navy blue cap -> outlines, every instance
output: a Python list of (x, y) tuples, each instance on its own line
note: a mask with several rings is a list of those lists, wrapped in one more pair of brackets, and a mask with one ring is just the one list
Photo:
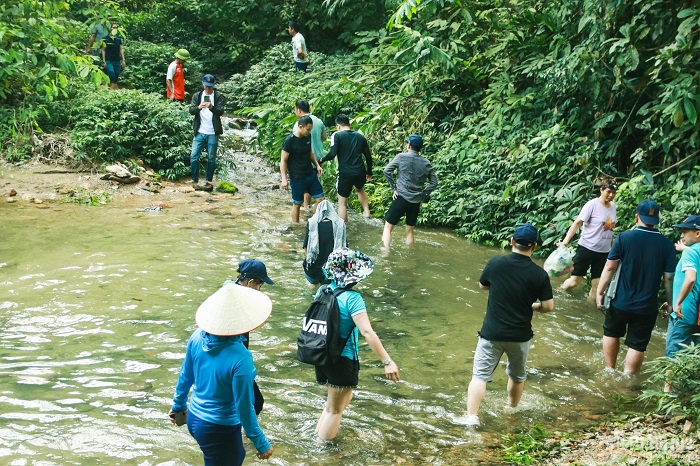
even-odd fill
[(531, 247), (537, 243), (538, 239), (538, 232), (536, 228), (530, 223), (524, 223), (524, 224), (516, 226), (513, 237), (514, 242), (524, 246)]
[(270, 285), (275, 284), (268, 276), (265, 264), (261, 261), (254, 259), (245, 259), (238, 264), (238, 272), (240, 276), (239, 278), (254, 279), (258, 279)]
[(700, 215), (691, 215), (686, 219), (685, 219), (683, 223), (673, 225), (674, 227), (683, 229), (700, 230)]
[(215, 78), (212, 74), (207, 74), (203, 76), (203, 80), (202, 83), (204, 86), (213, 87), (215, 83)]
[(643, 223), (647, 225), (659, 225), (659, 205), (653, 200), (648, 199), (639, 203), (637, 207), (636, 212), (639, 216)]
[(424, 143), (422, 138), (421, 136), (417, 134), (413, 134), (406, 138), (406, 142), (413, 148), (418, 150), (421, 149)]

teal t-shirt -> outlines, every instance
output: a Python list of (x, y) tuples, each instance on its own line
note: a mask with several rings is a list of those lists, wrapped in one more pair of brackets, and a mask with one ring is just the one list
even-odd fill
[[(346, 357), (352, 360), (359, 360), (358, 349), (358, 345), (359, 331), (352, 318), (353, 316), (366, 311), (366, 306), (361, 294), (353, 290), (349, 290), (338, 295), (337, 299), (340, 312), (340, 334), (344, 338), (350, 335), (345, 347), (341, 353), (341, 356)], [(333, 291), (338, 288), (336, 282), (331, 282), (327, 289)], [(317, 295), (321, 292), (320, 287)]]
[[(696, 243), (682, 252), (681, 258), (676, 267), (673, 284), (673, 304), (675, 304), (676, 300), (680, 293), (685, 278), (686, 270), (692, 269), (697, 272), (700, 271), (700, 243)], [(700, 303), (700, 286), (697, 281), (693, 288), (682, 304), (682, 310), (684, 317), (683, 322), (687, 323), (691, 325), (696, 325), (698, 321), (698, 306)]]
[[(308, 115), (310, 116), (313, 122), (313, 126), (310, 134), (311, 138), (311, 148), (317, 160), (324, 156), (324, 150), (322, 138), (322, 134), (325, 129), (325, 126), (321, 119), (310, 113)], [(293, 129), (294, 132), (298, 126), (298, 122), (295, 122)]]

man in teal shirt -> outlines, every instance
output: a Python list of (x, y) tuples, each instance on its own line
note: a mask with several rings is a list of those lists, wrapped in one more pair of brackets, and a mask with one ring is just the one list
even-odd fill
[[(297, 100), (295, 104), (294, 111), (297, 118), (298, 119), (307, 114), (313, 120), (313, 126), (310, 134), (311, 140), (311, 149), (316, 159), (321, 159), (324, 154), (323, 141), (325, 141), (327, 137), (324, 123), (321, 119), (310, 113), (310, 104), (305, 100)], [(311, 197), (308, 193), (305, 193), (304, 198), (303, 207), (306, 208), (310, 205)], [(294, 123), (293, 132), (298, 128), (298, 121)]]
[(698, 307), (700, 303), (700, 286), (697, 282), (697, 273), (700, 268), (700, 215), (691, 215), (682, 223), (673, 226), (681, 230), (681, 241), (679, 246), (682, 250), (681, 258), (676, 267), (673, 284), (673, 308), (669, 318), (665, 356), (674, 358), (676, 352), (691, 343), (700, 344), (700, 324)]

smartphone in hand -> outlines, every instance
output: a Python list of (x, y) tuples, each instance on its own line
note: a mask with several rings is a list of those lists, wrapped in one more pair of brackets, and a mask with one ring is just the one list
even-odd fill
[(210, 96), (205, 95), (204, 98), (204, 102), (210, 102)]

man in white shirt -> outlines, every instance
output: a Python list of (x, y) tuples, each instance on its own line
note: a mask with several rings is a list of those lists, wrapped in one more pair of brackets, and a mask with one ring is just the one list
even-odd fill
[(207, 187), (211, 188), (214, 174), (219, 135), (224, 134), (221, 119), (225, 109), (226, 97), (214, 89), (215, 79), (213, 75), (208, 74), (203, 77), (203, 90), (193, 95), (189, 111), (195, 117), (193, 125), (194, 135), (190, 159), (192, 183), (197, 185), (199, 181), (199, 160), (202, 150), (206, 144), (207, 151), (206, 180)]
[(290, 21), (288, 25), (288, 32), (292, 37), (292, 45), (294, 62), (295, 62), (296, 71), (306, 71), (309, 63), (308, 53), (304, 36), (299, 32), (300, 28), (298, 21)]

